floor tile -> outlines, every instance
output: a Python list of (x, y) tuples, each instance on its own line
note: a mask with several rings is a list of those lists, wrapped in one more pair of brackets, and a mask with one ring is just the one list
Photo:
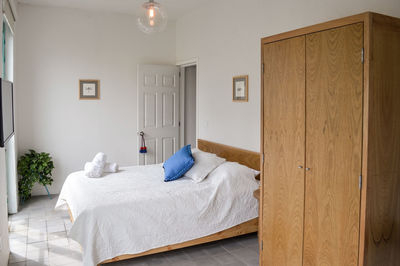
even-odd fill
[(13, 254), (19, 256), (26, 256), (27, 249), (27, 245), (23, 246), (13, 247), (10, 249), (11, 254)]
[(185, 253), (189, 255), (192, 259), (196, 260), (197, 259), (203, 258), (209, 256), (209, 255), (202, 246), (198, 246), (200, 247), (193, 247), (185, 249)]
[(243, 248), (230, 252), (230, 254), (231, 254), (237, 258), (239, 260), (245, 263), (246, 263), (246, 265), (250, 264), (254, 264), (254, 260), (255, 262), (258, 258), (258, 252), (255, 250), (247, 248)]
[(223, 244), (222, 242), (222, 247), (228, 251), (233, 251), (238, 249), (242, 249), (243, 247), (238, 241), (224, 240)]
[(47, 225), (47, 231), (48, 233), (52, 233), (66, 231), (64, 223), (56, 225)]
[(217, 261), (212, 257), (207, 257), (209, 258), (205, 258), (199, 259), (195, 261), (194, 262), (196, 266), (205, 266), (203, 265), (212, 266), (218, 266), (222, 265), (217, 262), (219, 261)]
[(49, 251), (47, 250), (37, 250), (35, 251), (27, 252), (26, 257), (27, 260), (38, 261), (47, 261), (49, 257)]
[(38, 250), (43, 249), (48, 249), (48, 245), (47, 241), (42, 241), (40, 242), (36, 242), (28, 245), (28, 251)]
[(42, 210), (37, 210), (30, 212), (29, 215), (30, 218), (38, 218), (46, 216), (46, 211)]
[(69, 238), (68, 237), (69, 247), (72, 250), (82, 251), (82, 249), (81, 245), (77, 242)]
[(19, 262), (26, 261), (26, 252), (22, 254), (20, 252), (20, 254), (12, 252), (11, 251), (9, 258), (9, 263), (14, 263)]
[(35, 232), (37, 233), (32, 233), (28, 234), (28, 238), (27, 243), (30, 244), (32, 243), (46, 241), (47, 239), (47, 234), (44, 232)]
[[(170, 264), (166, 257), (162, 254), (156, 254), (154, 255), (146, 257), (148, 258), (143, 258), (143, 261), (149, 265), (154, 266), (152, 265), (156, 265), (165, 266), (170, 265)], [(135, 260), (130, 260), (133, 261)]]
[(23, 244), (14, 245), (10, 246), (10, 252), (16, 254), (21, 255), (19, 254), (24, 254), (24, 253), (27, 249), (27, 244), (25, 244), (21, 243)]
[(28, 229), (28, 225), (26, 224), (14, 224), (12, 221), (10, 228), (10, 232), (26, 231)]
[(13, 220), (15, 221), (11, 220), (10, 219), (10, 223), (14, 225), (28, 225), (29, 219), (27, 218), (21, 218), (23, 219)]
[(244, 237), (240, 237), (239, 241), (237, 242), (241, 245), (245, 247), (253, 249), (254, 248), (258, 249), (258, 242), (253, 240), (255, 239), (248, 236), (242, 236)]
[(10, 232), (9, 235), (9, 239), (25, 238), (27, 238), (27, 235), (28, 231), (21, 231), (17, 232)]
[(46, 231), (46, 220), (30, 220), (29, 223), (29, 228), (32, 229), (45, 229)]
[(25, 247), (26, 249), (27, 242), (27, 238), (25, 237), (21, 237), (23, 238), (10, 238), (9, 241), (9, 245), (11, 250), (16, 249), (20, 247)]
[(29, 217), (29, 224), (37, 223), (42, 222), (46, 222), (47, 218), (45, 217)]
[(61, 254), (51, 254), (50, 252), (49, 259), (50, 265), (58, 266), (62, 266), (72, 264), (77, 264), (82, 262), (82, 257), (74, 254), (71, 252), (67, 252), (60, 255)]
[(41, 257), (43, 258), (33, 259), (28, 259), (26, 262), (26, 266), (49, 266), (50, 264), (49, 259), (47, 258), (45, 258)]
[(64, 226), (64, 220), (60, 218), (55, 218), (57, 219), (48, 219), (47, 222), (47, 226), (49, 227)]
[(47, 233), (46, 227), (39, 228), (29, 227), (28, 232), (28, 236), (30, 235)]
[(165, 256), (170, 263), (177, 264), (183, 261), (190, 260), (192, 260), (188, 254), (187, 254), (182, 250), (174, 250), (172, 251), (166, 252)]
[(246, 264), (240, 261), (235, 262), (230, 264), (223, 265), (226, 266), (248, 266)]
[(11, 263), (7, 264), (10, 266), (26, 266), (26, 262), (24, 260), (23, 262)]
[(27, 219), (29, 217), (29, 213), (22, 212), (12, 215), (9, 216), (9, 220), (11, 221), (15, 221), (23, 219)]
[(64, 247), (68, 247), (69, 245), (68, 239), (65, 237), (66, 238), (62, 238), (50, 240), (48, 242), (49, 248)]
[(67, 239), (67, 235), (66, 231), (62, 231), (60, 232), (49, 232), (48, 235), (48, 241), (50, 241), (60, 239), (65, 239), (63, 238)]
[(259, 262), (258, 259), (251, 259), (249, 260), (248, 260), (245, 262), (246, 266), (259, 266)]
[(218, 255), (222, 255), (229, 254), (222, 246), (217, 243), (211, 245), (206, 248), (206, 252), (210, 255), (214, 255), (212, 256)]
[(231, 265), (237, 263), (235, 264), (239, 264), (242, 262), (235, 257), (228, 253), (225, 254), (223, 254), (215, 256), (214, 257), (215, 260), (222, 265)]

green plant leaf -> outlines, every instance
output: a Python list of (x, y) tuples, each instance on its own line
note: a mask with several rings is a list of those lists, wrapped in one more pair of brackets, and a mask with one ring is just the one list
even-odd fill
[(50, 185), (53, 183), (53, 179), (51, 177), (51, 173), (54, 168), (52, 158), (49, 153), (42, 152), (38, 153), (33, 150), (29, 150), (28, 152), (20, 157), (18, 161), (17, 170), (20, 177), (18, 183), (20, 196), (24, 201), (30, 198), (32, 189), (35, 183), (39, 183), (43, 185)]

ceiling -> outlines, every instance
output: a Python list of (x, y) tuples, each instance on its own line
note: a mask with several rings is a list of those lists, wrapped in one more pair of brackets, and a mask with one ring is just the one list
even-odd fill
[[(18, 0), (19, 3), (23, 3), (27, 4), (47, 6), (76, 8), (81, 9), (101, 11), (106, 11), (119, 13), (132, 14), (137, 14), (139, 9), (146, 0)], [(167, 12), (169, 18), (174, 20), (182, 16), (186, 13), (200, 6), (205, 3), (211, 0), (155, 0), (158, 2), (164, 7)]]

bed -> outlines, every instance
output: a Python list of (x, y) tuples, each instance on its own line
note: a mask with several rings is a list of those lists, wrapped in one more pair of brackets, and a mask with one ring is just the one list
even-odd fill
[(70, 237), (80, 243), (83, 248), (83, 259), (85, 265), (103, 264), (177, 249), (250, 233), (258, 231), (258, 201), (251, 195), (258, 187), (258, 181), (248, 180), (239, 172), (232, 175), (221, 174), (222, 168), (236, 167), (238, 163), (256, 170), (260, 170), (260, 157), (258, 153), (198, 139), (198, 149), (215, 154), (229, 161), (216, 169), (202, 182), (197, 184), (185, 178), (165, 183), (162, 178), (163, 173), (161, 165), (124, 167), (119, 173), (111, 174), (99, 179), (82, 178), (83, 172), (72, 173), (66, 180), (55, 208), (68, 208), (73, 225), (70, 232)]

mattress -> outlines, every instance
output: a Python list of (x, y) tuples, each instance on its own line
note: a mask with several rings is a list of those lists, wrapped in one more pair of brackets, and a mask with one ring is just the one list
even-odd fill
[(69, 208), (74, 219), (70, 233), (70, 237), (81, 244), (83, 251), (83, 257), (84, 265), (96, 265), (103, 261), (124, 254), (135, 254), (156, 248), (187, 241), (213, 234), (258, 217), (258, 201), (251, 195), (259, 186), (258, 181), (241, 171), (229, 172), (230, 167), (237, 163), (225, 162), (216, 169), (201, 183), (195, 183), (190, 179), (185, 177), (172, 182), (164, 182), (164, 172), (161, 164), (142, 166), (123, 167), (118, 173), (109, 174), (101, 178), (87, 178), (82, 171), (73, 173), (68, 176), (64, 184), (55, 208)]

